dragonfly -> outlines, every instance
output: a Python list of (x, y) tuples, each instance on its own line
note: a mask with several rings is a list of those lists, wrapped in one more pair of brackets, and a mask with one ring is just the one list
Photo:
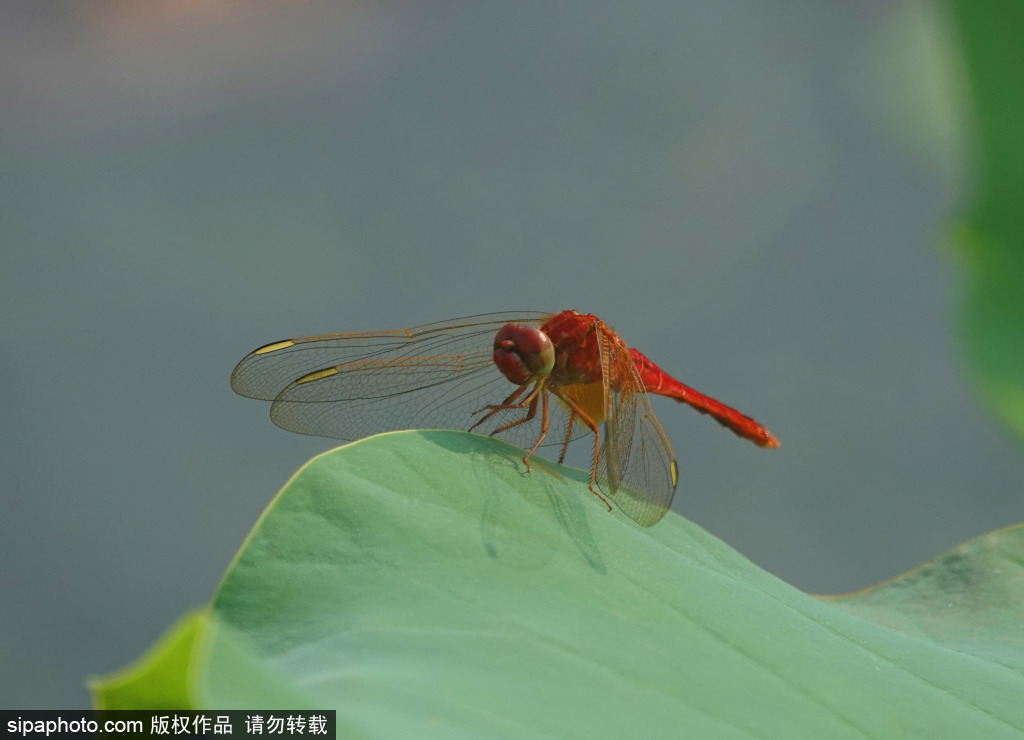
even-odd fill
[(446, 428), (485, 432), (529, 450), (523, 459), (528, 474), (532, 457), (542, 445), (559, 446), (558, 463), (563, 463), (571, 440), (594, 435), (589, 489), (611, 509), (610, 498), (621, 511), (641, 526), (653, 526), (668, 512), (678, 483), (678, 466), (670, 443), (651, 407), (649, 394), (661, 395), (686, 404), (759, 447), (778, 447), (778, 441), (759, 422), (671, 377), (638, 350), (628, 347), (611, 327), (593, 315), (564, 310), (558, 313), (504, 312), (448, 320), (404, 330), (311, 336), (282, 340), (259, 347), (240, 361), (231, 375), (231, 388), (241, 396), (271, 401), (270, 417), (277, 426), (294, 432), (351, 441), (382, 432), (418, 428)]

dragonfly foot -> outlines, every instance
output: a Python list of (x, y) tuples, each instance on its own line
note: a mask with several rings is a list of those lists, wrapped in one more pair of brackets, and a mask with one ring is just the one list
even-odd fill
[(596, 495), (607, 507), (609, 512), (613, 512), (613, 508), (610, 503), (601, 493), (594, 489), (593, 485), (590, 486), (590, 491)]

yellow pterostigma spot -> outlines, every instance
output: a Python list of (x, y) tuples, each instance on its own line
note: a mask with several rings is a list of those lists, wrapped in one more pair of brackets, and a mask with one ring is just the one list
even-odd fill
[(264, 354), (295, 345), (292, 340), (284, 340), (264, 346), (256, 350), (253, 354)]
[(678, 475), (678, 467), (676, 461), (672, 460), (670, 463), (670, 471), (671, 479), (673, 487), (677, 485)]
[(311, 373), (310, 373), (296, 380), (295, 383), (300, 384), (306, 383), (328, 377), (339, 373), (339, 370), (335, 367), (325, 369)]

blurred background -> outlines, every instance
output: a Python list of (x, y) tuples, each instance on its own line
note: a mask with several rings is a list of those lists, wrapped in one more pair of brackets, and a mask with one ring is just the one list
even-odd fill
[(962, 374), (954, 327), (959, 286), (944, 240), (971, 184), (971, 118), (955, 28), (941, 4), (916, 0), (822, 3), (809, 0), (529, 4), (208, 0), (16, 2), (0, 5), (0, 461), (0, 632), (0, 704), (8, 709), (87, 707), (84, 676), (111, 671), (136, 658), (185, 610), (208, 600), (229, 561), (267, 502), (299, 466), (333, 442), (286, 433), (270, 424), (267, 405), (232, 395), (227, 380), (236, 361), (260, 344), (296, 335), (401, 328), (485, 311), (574, 309), (599, 315), (670, 373), (765, 423), (783, 443), (777, 452), (758, 449), (687, 409), (659, 399), (653, 403), (680, 459), (682, 478), (674, 507), (780, 578), (814, 593), (849, 591), (898, 574), (977, 534), (1024, 519), (1016, 443), (977, 406)]

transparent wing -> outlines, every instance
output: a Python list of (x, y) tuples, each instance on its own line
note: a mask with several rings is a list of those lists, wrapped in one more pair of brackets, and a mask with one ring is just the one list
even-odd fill
[[(287, 385), (311, 373), (360, 362), (377, 361), (383, 363), (417, 357), (489, 349), (495, 331), (506, 323), (517, 322), (532, 325), (541, 324), (550, 314), (534, 312), (504, 312), (443, 321), (406, 330), (325, 335), (290, 339), (272, 343), (255, 350), (238, 363), (231, 376), (231, 388), (245, 397), (274, 401)], [(369, 389), (353, 387), (345, 392), (345, 398), (358, 398)]]
[(623, 344), (607, 334), (602, 326), (598, 336), (605, 390), (605, 422), (597, 469), (597, 484), (624, 513), (642, 526), (650, 526), (661, 520), (670, 507), (678, 481), (677, 464), (668, 439), (650, 406), (640, 375)]
[[(494, 333), (504, 324), (512, 322), (540, 326), (551, 314), (532, 312), (508, 312), (456, 319), (398, 331), (315, 336), (279, 341), (257, 349), (242, 360), (232, 374), (231, 387), (243, 396), (272, 401), (271, 418), (278, 426), (297, 433), (351, 440), (386, 431), (417, 428), (469, 429), (478, 417), (474, 414), (488, 404), (499, 404), (516, 389), (498, 370), (492, 360)], [(535, 418), (498, 435), (519, 446), (532, 447), (540, 433), (540, 412)], [(526, 415), (529, 409), (510, 409), (497, 413), (476, 430), (485, 433)], [(568, 415), (555, 413), (547, 443), (561, 444)]]

